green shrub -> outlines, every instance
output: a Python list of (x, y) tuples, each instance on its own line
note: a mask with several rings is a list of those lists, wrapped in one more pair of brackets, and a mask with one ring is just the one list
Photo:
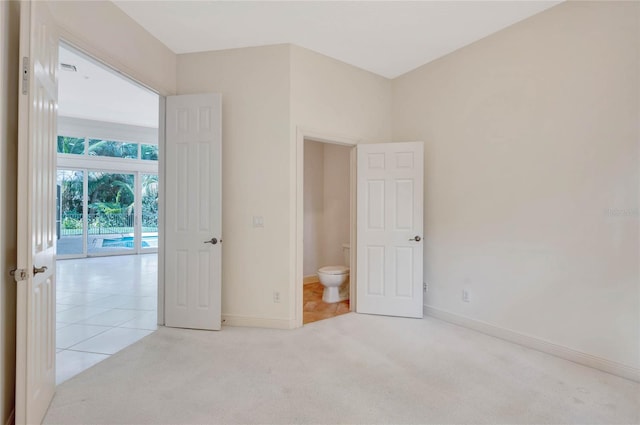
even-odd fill
[(82, 229), (82, 220), (74, 219), (75, 218), (65, 217), (62, 224), (64, 229)]

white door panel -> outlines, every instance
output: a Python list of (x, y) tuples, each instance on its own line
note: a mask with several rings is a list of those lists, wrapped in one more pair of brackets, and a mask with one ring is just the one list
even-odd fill
[(423, 176), (423, 144), (419, 142), (405, 143), (367, 144), (358, 145), (357, 184), (357, 312), (408, 317), (423, 317), (422, 279), (423, 275)]
[(21, 33), (20, 44), (21, 58), (28, 58), (27, 72), (21, 74), (19, 109), (18, 206), (18, 272), (24, 279), (18, 278), (16, 353), (16, 423), (41, 423), (55, 391), (55, 235), (56, 140), (58, 47), (59, 39), (57, 30), (46, 3), (33, 1), (21, 3)]
[(166, 110), (166, 163), (165, 280), (165, 322), (167, 326), (200, 329), (219, 330), (221, 325), (221, 125), (221, 96), (216, 94), (168, 96)]

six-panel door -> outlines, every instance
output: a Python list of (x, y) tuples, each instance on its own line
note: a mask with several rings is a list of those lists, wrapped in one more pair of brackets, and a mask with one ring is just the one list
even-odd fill
[(366, 144), (358, 145), (357, 178), (357, 312), (406, 317), (423, 317), (422, 279), (423, 269), (423, 142), (404, 143)]
[(221, 96), (216, 94), (168, 96), (166, 109), (165, 210), (165, 325), (173, 327), (219, 330), (221, 323)]

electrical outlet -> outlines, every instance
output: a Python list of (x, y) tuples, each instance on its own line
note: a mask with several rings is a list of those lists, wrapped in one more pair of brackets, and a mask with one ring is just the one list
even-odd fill
[(467, 303), (470, 302), (470, 293), (468, 289), (463, 289), (462, 292), (462, 301)]
[(428, 284), (425, 282), (423, 282), (423, 290), (425, 293), (428, 292)]
[(264, 220), (263, 216), (253, 216), (253, 227), (256, 228), (260, 228), (264, 227)]
[(280, 293), (278, 291), (274, 291), (273, 294), (273, 302), (276, 303), (280, 303)]

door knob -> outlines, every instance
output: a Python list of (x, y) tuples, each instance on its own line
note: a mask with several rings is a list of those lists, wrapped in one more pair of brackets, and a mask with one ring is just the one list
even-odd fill
[(408, 240), (410, 241), (414, 241), (418, 242), (421, 241), (421, 237), (420, 236), (416, 236), (413, 238)]
[(218, 242), (218, 241), (215, 237), (210, 240), (206, 241), (203, 242), (205, 243), (209, 243), (213, 245), (217, 244)]
[(34, 266), (33, 269), (33, 274), (35, 275), (39, 273), (43, 273), (47, 270), (47, 266), (38, 267)]

